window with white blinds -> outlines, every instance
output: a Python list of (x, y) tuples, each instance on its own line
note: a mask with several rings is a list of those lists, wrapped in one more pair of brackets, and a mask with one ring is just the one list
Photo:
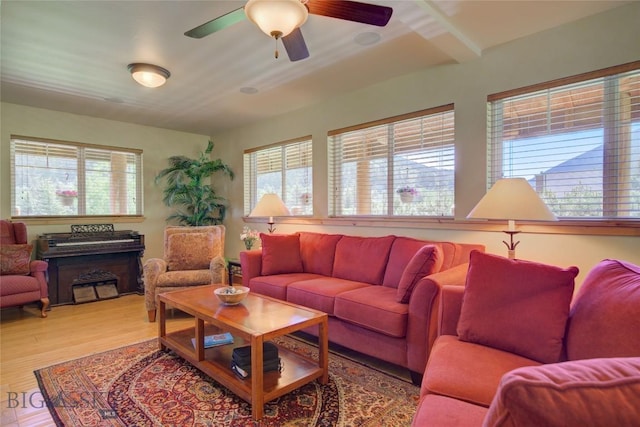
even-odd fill
[(10, 145), (11, 165), (11, 200), (13, 217), (65, 217), (88, 216), (139, 216), (143, 214), (142, 187), (142, 150), (98, 146), (69, 142), (48, 140), (17, 136), (12, 136)]
[(312, 215), (313, 211), (312, 162), (312, 146), (311, 135), (305, 137), (245, 151), (244, 156), (244, 214), (248, 215), (263, 195), (269, 193), (277, 193), (289, 209), (292, 215)]
[(454, 216), (454, 169), (455, 165), (454, 134), (454, 105), (448, 105), (362, 125), (329, 132), (329, 151), (330, 183), (333, 191), (331, 211), (334, 216)]
[(488, 96), (488, 114), (489, 186), (502, 177), (525, 177), (558, 217), (594, 219), (640, 219), (640, 61), (595, 72), (495, 95)]

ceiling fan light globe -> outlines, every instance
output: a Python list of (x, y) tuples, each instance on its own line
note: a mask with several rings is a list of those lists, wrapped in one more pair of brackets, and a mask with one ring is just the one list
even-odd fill
[(306, 22), (308, 15), (308, 11), (305, 5), (298, 0), (249, 0), (244, 9), (248, 19), (258, 26), (263, 32), (271, 37), (273, 33), (281, 33), (281, 38), (289, 35), (293, 30)]

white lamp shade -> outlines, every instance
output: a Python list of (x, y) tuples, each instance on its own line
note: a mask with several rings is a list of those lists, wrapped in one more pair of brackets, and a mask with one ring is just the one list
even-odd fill
[(527, 181), (523, 178), (507, 178), (498, 180), (466, 217), (468, 218), (510, 220), (529, 220), (556, 221), (557, 218)]
[(251, 217), (265, 217), (286, 216), (290, 216), (290, 211), (278, 195), (274, 193), (264, 194), (249, 215)]
[(155, 88), (163, 85), (170, 76), (170, 72), (164, 68), (150, 64), (137, 63), (133, 64), (129, 64), (128, 68), (134, 80), (143, 86), (151, 88)]
[(246, 4), (244, 9), (247, 17), (261, 29), (266, 35), (273, 36), (284, 37), (291, 33), (294, 29), (302, 25), (306, 20), (308, 16), (308, 9), (298, 0), (249, 0)]

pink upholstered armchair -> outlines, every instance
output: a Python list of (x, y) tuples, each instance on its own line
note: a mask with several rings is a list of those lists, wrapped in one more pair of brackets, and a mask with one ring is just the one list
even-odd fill
[(152, 258), (146, 261), (144, 265), (145, 304), (150, 322), (154, 322), (156, 317), (157, 300), (158, 294), (191, 286), (198, 286), (216, 283), (225, 283), (226, 275), (226, 262), (224, 258), (224, 249), (225, 227), (222, 225), (193, 227), (171, 226), (166, 227), (164, 233), (164, 258)]
[(22, 306), (29, 303), (40, 302), (41, 317), (47, 317), (46, 311), (49, 305), (48, 290), (46, 275), (48, 265), (45, 261), (37, 260), (31, 260), (33, 245), (28, 244), (26, 224), (19, 222), (12, 222), (5, 220), (0, 220), (0, 308)]

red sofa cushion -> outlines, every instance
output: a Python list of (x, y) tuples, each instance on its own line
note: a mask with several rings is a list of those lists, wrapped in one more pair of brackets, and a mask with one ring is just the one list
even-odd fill
[(640, 267), (627, 262), (615, 260), (603, 260), (589, 272), (577, 294), (571, 310), (566, 340), (567, 356), (569, 360), (590, 358), (640, 356)]
[(296, 234), (285, 235), (260, 233), (262, 245), (262, 254), (261, 275), (265, 276), (270, 275), (286, 273), (303, 273), (303, 267), (300, 252), (300, 236)]
[(359, 288), (372, 286), (360, 282), (328, 277), (322, 277), (322, 278), (306, 280), (292, 283), (287, 287), (287, 301), (325, 312), (330, 315), (334, 314), (335, 297), (339, 294), (348, 291)]
[(426, 276), (440, 271), (443, 261), (440, 251), (436, 245), (425, 245), (412, 257), (405, 269), (401, 277), (396, 294), (396, 301), (405, 304), (409, 303), (410, 297), (412, 292), (419, 280)]
[(487, 407), (489, 406), (498, 388), (500, 378), (507, 372), (520, 367), (529, 366), (538, 366), (539, 362), (507, 352), (478, 344), (460, 341), (457, 337), (449, 335), (442, 335), (437, 338), (432, 348), (423, 380), (421, 394), (433, 393), (447, 396)]
[(383, 278), (387, 264), (390, 248), (396, 236), (372, 237), (343, 236), (337, 244), (336, 248), (333, 272), (333, 277), (378, 285), (382, 283)]
[(337, 243), (342, 237), (342, 235), (336, 234), (327, 234), (307, 232), (300, 232), (300, 251), (304, 272), (318, 274), (326, 276), (332, 276), (335, 251)]
[(577, 267), (562, 268), (523, 260), (513, 260), (472, 250), (457, 332), (461, 340), (477, 343), (511, 352), (544, 363), (558, 362), (561, 358), (563, 349), (563, 342), (574, 286), (574, 280), (579, 271)]
[(249, 286), (252, 292), (268, 296), (282, 300), (287, 300), (287, 288), (289, 284), (298, 281), (318, 278), (319, 275), (308, 273), (290, 273), (286, 274), (282, 274), (256, 277), (250, 279)]
[(565, 362), (517, 369), (508, 373), (502, 378), (498, 392), (490, 408), (484, 425), (505, 427), (534, 426), (637, 426), (640, 419), (640, 358), (605, 358)]
[(404, 337), (407, 331), (408, 311), (408, 305), (399, 303), (394, 300), (396, 289), (380, 286), (368, 286), (339, 294), (335, 298), (334, 315), (341, 319), (368, 329), (394, 337)]
[(488, 410), (486, 407), (475, 405), (459, 400), (433, 394), (428, 394), (421, 397), (417, 411), (412, 422), (412, 427), (419, 427), (432, 426), (436, 427), (447, 426), (464, 427), (481, 426)]

